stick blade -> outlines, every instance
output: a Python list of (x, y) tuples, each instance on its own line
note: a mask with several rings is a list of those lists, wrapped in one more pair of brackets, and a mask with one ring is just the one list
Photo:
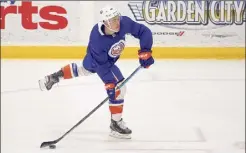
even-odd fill
[(40, 147), (41, 148), (47, 147), (51, 145), (53, 145), (57, 143), (56, 141), (49, 141), (47, 142), (43, 142)]

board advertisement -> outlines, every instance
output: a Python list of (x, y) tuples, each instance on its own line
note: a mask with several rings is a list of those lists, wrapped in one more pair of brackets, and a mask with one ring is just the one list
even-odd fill
[[(153, 49), (154, 53), (157, 58), (244, 58), (245, 54), (244, 50), (245, 46), (245, 8), (246, 2), (242, 0), (234, 1), (223, 1), (207, 0), (179, 1), (166, 0), (158, 1), (16, 1), (13, 0), (9, 1), (1, 1), (1, 58), (82, 58), (85, 54), (91, 30), (94, 25), (100, 21), (99, 14), (100, 9), (109, 4), (119, 10), (122, 15), (130, 17), (134, 21), (143, 24), (151, 29), (153, 37)], [(126, 47), (122, 58), (137, 58), (135, 53), (139, 48), (139, 40), (130, 35), (126, 35)]]

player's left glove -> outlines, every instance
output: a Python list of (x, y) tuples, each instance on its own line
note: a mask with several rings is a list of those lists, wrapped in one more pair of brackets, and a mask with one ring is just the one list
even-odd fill
[(138, 53), (139, 59), (139, 61), (142, 67), (147, 68), (151, 67), (149, 66), (153, 64), (154, 64), (154, 60), (152, 56), (152, 52), (150, 51), (141, 51), (141, 49)]

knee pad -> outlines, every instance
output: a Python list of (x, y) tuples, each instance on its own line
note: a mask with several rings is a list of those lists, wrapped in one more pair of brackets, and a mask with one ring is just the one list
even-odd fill
[[(124, 99), (126, 92), (127, 88), (125, 84), (124, 86), (122, 86), (117, 92), (116, 90), (117, 95), (116, 93), (117, 97), (116, 99)], [(120, 85), (122, 81), (118, 84), (119, 85)]]

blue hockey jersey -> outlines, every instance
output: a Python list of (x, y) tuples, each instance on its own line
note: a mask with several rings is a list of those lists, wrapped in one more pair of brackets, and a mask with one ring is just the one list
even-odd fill
[[(105, 83), (109, 83), (114, 81), (115, 79), (113, 75), (110, 71), (111, 67), (116, 63), (125, 47), (125, 38), (126, 34), (130, 34), (136, 38), (140, 40), (140, 50), (145, 51), (151, 51), (153, 42), (152, 33), (149, 28), (142, 24), (136, 22), (126, 16), (121, 16), (120, 25), (120, 31), (112, 35), (105, 35), (104, 30), (104, 25), (101, 23), (96, 24), (92, 29), (90, 36), (86, 55), (83, 61), (83, 66), (88, 70), (94, 73), (97, 73), (104, 82)], [(138, 53), (136, 50), (136, 57)]]

